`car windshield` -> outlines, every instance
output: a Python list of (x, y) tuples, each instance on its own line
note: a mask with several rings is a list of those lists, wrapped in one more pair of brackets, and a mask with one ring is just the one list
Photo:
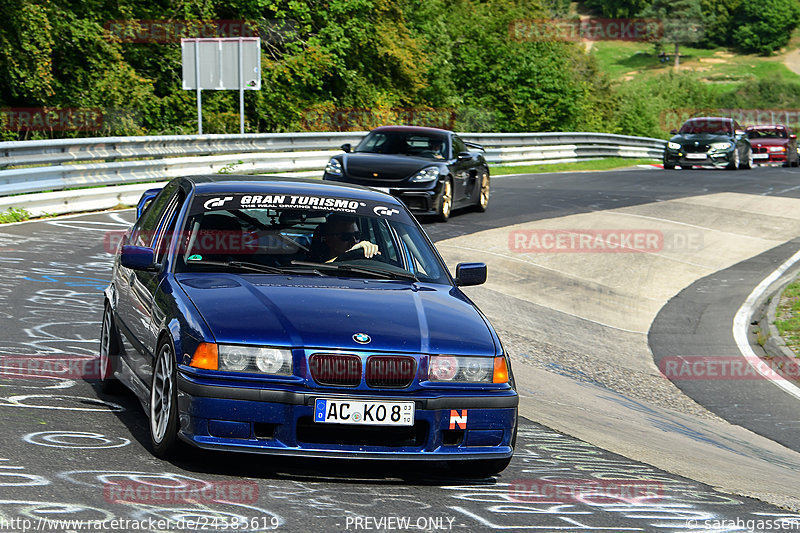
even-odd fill
[(755, 129), (747, 130), (747, 134), (750, 139), (767, 138), (788, 138), (786, 130), (782, 128), (759, 128)]
[(447, 158), (447, 138), (443, 135), (436, 135), (412, 132), (390, 131), (383, 132), (371, 132), (353, 151), (358, 152), (404, 155), (433, 159), (438, 159), (442, 160)]
[(444, 267), (427, 239), (411, 217), (401, 207), (357, 199), (309, 196), (234, 194), (198, 195), (194, 200), (176, 246), (176, 272), (229, 271), (253, 273), (359, 277), (381, 279), (416, 280), (433, 283), (451, 283)]
[(729, 135), (733, 133), (732, 124), (730, 121), (717, 119), (694, 119), (686, 122), (681, 128), (679, 133), (684, 134), (724, 134)]

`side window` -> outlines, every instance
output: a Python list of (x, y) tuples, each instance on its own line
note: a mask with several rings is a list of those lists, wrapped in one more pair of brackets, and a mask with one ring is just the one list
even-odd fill
[(161, 263), (168, 248), (174, 233), (175, 226), (181, 206), (183, 205), (184, 196), (182, 191), (178, 191), (170, 200), (160, 223), (156, 239), (153, 245), (156, 253), (155, 259), (156, 265)]
[(462, 140), (458, 136), (453, 136), (453, 157), (457, 157), (458, 153), (467, 152), (468, 150), (466, 146)]
[(162, 219), (165, 211), (178, 186), (178, 182), (174, 182), (167, 185), (148, 206), (140, 218), (136, 223), (131, 233), (129, 244), (136, 246), (147, 247), (151, 247), (153, 243), (159, 223)]

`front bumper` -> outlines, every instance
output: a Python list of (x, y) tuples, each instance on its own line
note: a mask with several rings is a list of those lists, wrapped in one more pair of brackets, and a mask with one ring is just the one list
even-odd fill
[(767, 164), (785, 164), (787, 161), (787, 152), (769, 152), (765, 153), (753, 153), (754, 163), (762, 165)]
[[(733, 153), (734, 149), (723, 150), (711, 150), (701, 153), (688, 153), (683, 150), (678, 150), (666, 149), (664, 156), (664, 164), (684, 167), (693, 166), (700, 166), (716, 168), (723, 168), (729, 165), (733, 159)], [(702, 154), (703, 158), (697, 157)]]
[[(444, 394), (440, 391), (421, 391), (414, 394), (365, 393), (356, 391), (316, 392), (292, 390), (220, 386), (205, 384), (191, 376), (180, 373), (178, 379), (181, 438), (193, 445), (202, 448), (244, 452), (331, 458), (432, 460), (455, 459), (498, 459), (510, 457), (514, 451), (511, 444), (517, 417), (518, 396), (514, 390), (472, 393)], [(313, 423), (314, 398), (339, 398), (383, 400), (413, 400), (415, 404), (415, 422), (413, 426), (377, 426)], [(458, 417), (466, 414), (466, 423), (453, 424), (451, 418), (454, 413)]]
[(332, 176), (326, 173), (323, 176), (323, 180), (344, 182), (379, 189), (401, 200), (411, 212), (417, 215), (433, 215), (438, 213), (438, 208), (445, 183), (440, 179), (428, 184), (420, 184), (414, 187), (406, 186), (406, 181), (401, 184), (394, 182), (370, 181), (338, 176)]

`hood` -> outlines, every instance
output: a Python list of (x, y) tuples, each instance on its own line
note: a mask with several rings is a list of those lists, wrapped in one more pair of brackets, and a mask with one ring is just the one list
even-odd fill
[(726, 142), (724, 141), (732, 142), (734, 136), (720, 133), (720, 134), (701, 133), (703, 134), (678, 134), (672, 137), (670, 141), (682, 144), (687, 144), (696, 142), (708, 144), (715, 142)]
[[(219, 343), (245, 343), (312, 348), (425, 353), (493, 355), (497, 352), (491, 331), (476, 308), (468, 300), (460, 298), (452, 287), (439, 285), (410, 284), (404, 281), (393, 281), (292, 276), (185, 273), (176, 275), (176, 279), (197, 308)], [(358, 333), (365, 333), (371, 337), (369, 344), (357, 344), (352, 337)]]
[(786, 138), (755, 138), (749, 140), (753, 146), (784, 146), (789, 144), (790, 139)]
[[(349, 177), (366, 180), (394, 180), (399, 181), (410, 177), (423, 168), (436, 165), (437, 161), (424, 158), (401, 155), (391, 155), (368, 153), (350, 153), (342, 156), (342, 160), (345, 173)], [(374, 176), (375, 172), (379, 176)]]

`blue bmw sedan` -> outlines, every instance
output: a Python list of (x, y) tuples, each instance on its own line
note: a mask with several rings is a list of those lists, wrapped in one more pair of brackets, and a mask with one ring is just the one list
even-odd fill
[(489, 476), (507, 467), (516, 439), (518, 397), (509, 360), (493, 327), (459, 287), (484, 283), (487, 269), (483, 263), (460, 263), (453, 278), (425, 233), (399, 200), (373, 189), (310, 180), (220, 175), (179, 178), (144, 194), (138, 206), (138, 218), (117, 249), (111, 282), (106, 290), (100, 352), (102, 389), (110, 392), (121, 383), (136, 394), (148, 415), (153, 454), (165, 458), (185, 443), (202, 448), (315, 457), (443, 461), (460, 473)]

